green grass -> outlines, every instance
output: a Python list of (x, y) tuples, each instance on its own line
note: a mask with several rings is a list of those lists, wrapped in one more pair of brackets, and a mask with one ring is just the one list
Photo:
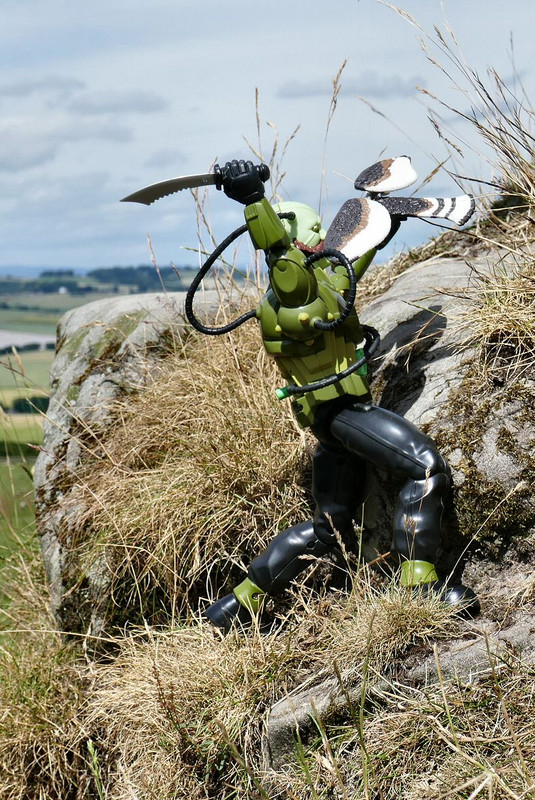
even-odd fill
[[(32, 472), (36, 454), (33, 444), (39, 444), (42, 440), (42, 419), (39, 415), (28, 414), (7, 415), (0, 411), (0, 576), (9, 559), (21, 549), (33, 544), (35, 540), (35, 521)], [(6, 604), (0, 580), (0, 608)]]
[(0, 572), (11, 554), (23, 545), (27, 544), (35, 535), (35, 527), (33, 489), (33, 483), (31, 475), (32, 462), (19, 459), (14, 459), (0, 463)]
[[(25, 307), (29, 310), (19, 310), (19, 314), (49, 314), (56, 313), (60, 316), (67, 311), (93, 301), (118, 296), (115, 292), (103, 290), (96, 290), (85, 294), (74, 295), (70, 294), (61, 295), (57, 293), (36, 293), (26, 292), (13, 293), (5, 296), (4, 300), (8, 305), (9, 309), (0, 309), (0, 327), (3, 327), (2, 322), (5, 311), (20, 309)], [(119, 294), (128, 293), (129, 287), (120, 288)]]
[(0, 418), (0, 448), (8, 443), (12, 445), (11, 450), (14, 455), (18, 454), (17, 447), (20, 448), (20, 453), (25, 453), (29, 445), (40, 445), (42, 442), (42, 425), (43, 419), (41, 415), (37, 414), (3, 414)]
[(55, 336), (57, 321), (62, 312), (41, 310), (31, 311), (22, 311), (15, 308), (0, 309), (0, 329), (29, 333)]
[(55, 353), (51, 350), (31, 351), (18, 353), (17, 358), (13, 355), (6, 355), (0, 356), (0, 402), (5, 408), (10, 408), (16, 398), (27, 397), (38, 394), (48, 394), (50, 369)]
[(56, 293), (33, 293), (24, 292), (7, 295), (4, 302), (8, 303), (8, 308), (0, 308), (0, 329), (55, 336), (57, 323), (60, 317), (69, 310), (94, 301), (118, 296), (110, 292), (95, 291), (87, 294), (77, 295), (60, 295)]
[[(38, 414), (7, 414), (0, 410), (0, 571), (4, 566), (9, 557), (33, 539), (35, 532), (33, 485), (31, 470), (36, 455), (35, 446), (42, 444), (42, 416)], [(9, 409), (16, 398), (48, 393), (50, 365), (54, 356), (53, 350), (23, 352), (16, 355), (0, 356), (0, 402)], [(6, 315), (17, 313), (18, 329), (31, 332), (32, 324), (38, 326), (37, 318), (28, 312), (13, 312), (2, 309), (0, 313), (0, 327), (8, 327)], [(51, 333), (55, 331), (55, 319), (50, 325)]]
[(17, 359), (10, 355), (0, 356), (0, 390), (15, 388), (23, 381), (31, 387), (38, 387), (44, 389), (49, 388), (49, 371), (55, 353), (51, 350), (37, 350), (17, 353), (23, 369), (24, 377), (17, 374), (20, 369)]
[(26, 307), (28, 311), (21, 311), (22, 314), (35, 312), (42, 313), (56, 313), (60, 316), (72, 308), (76, 308), (96, 300), (100, 300), (105, 297), (116, 296), (110, 291), (96, 291), (78, 295), (66, 294), (59, 294), (55, 292), (18, 292), (4, 296), (4, 300), (10, 308), (0, 310), (0, 324), (4, 312), (10, 309), (19, 309)]

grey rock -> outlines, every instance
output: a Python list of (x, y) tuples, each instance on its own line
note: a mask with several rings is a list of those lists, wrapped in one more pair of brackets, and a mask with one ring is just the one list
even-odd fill
[[(467, 474), (475, 465), (482, 479), (503, 498), (525, 490), (525, 477), (530, 468), (519, 455), (529, 458), (535, 443), (535, 426), (522, 398), (511, 399), (498, 388), (493, 409), (473, 433), (474, 448), (468, 453), (464, 442), (454, 437), (459, 422), (449, 405), (453, 394), (471, 370), (476, 352), (462, 345), (467, 332), (460, 327), (459, 314), (475, 268), (482, 273), (492, 268), (487, 256), (472, 263), (443, 259), (418, 264), (397, 278), (389, 290), (369, 304), (360, 314), (362, 321), (379, 329), (383, 341), (374, 365), (375, 401), (401, 414), (434, 437), (453, 431), (453, 446), (446, 454), (451, 465), (458, 498), (465, 485), (471, 489)], [(483, 618), (467, 624), (465, 637), (436, 645), (435, 652), (415, 665), (396, 664), (396, 681), (409, 687), (431, 687), (441, 680), (477, 681), (504, 662), (519, 659), (530, 665), (535, 664), (535, 612), (524, 603), (515, 611), (513, 597), (533, 591), (533, 555), (529, 563), (519, 563), (513, 556), (487, 568), (475, 561), (466, 571), (471, 583), (481, 596)], [(296, 731), (302, 736), (314, 729), (314, 717), (324, 721), (336, 714), (361, 706), (363, 687), (354, 670), (340, 680), (330, 672), (314, 677), (275, 704), (267, 714), (262, 748), (267, 787), (272, 775), (274, 787), (285, 769), (296, 762)], [(363, 522), (368, 535), (365, 550), (370, 560), (389, 546), (389, 525), (395, 493), (392, 477), (371, 470)], [(380, 694), (387, 703), (391, 677), (368, 682), (364, 688), (365, 695)], [(533, 508), (533, 480), (528, 493), (522, 503)], [(524, 531), (527, 548), (533, 545), (533, 529)], [(503, 444), (504, 430), (515, 446), (505, 451)], [(474, 407), (487, 401), (482, 394), (472, 399)]]
[[(64, 315), (58, 324), (56, 354), (51, 370), (51, 399), (44, 425), (44, 446), (37, 459), (34, 472), (37, 524), (50, 589), (52, 608), (62, 630), (98, 633), (102, 623), (102, 608), (106, 601), (107, 573), (104, 560), (83, 577), (80, 565), (72, 561), (70, 545), (79, 527), (81, 509), (77, 494), (76, 473), (84, 458), (95, 448), (98, 436), (110, 425), (112, 404), (120, 397), (137, 390), (146, 383), (153, 365), (167, 352), (174, 339), (180, 338), (184, 327), (184, 293), (121, 296), (87, 304)], [(208, 309), (217, 302), (216, 291), (205, 292), (204, 305)]]
[(320, 675), (312, 685), (303, 685), (275, 704), (270, 709), (265, 723), (262, 740), (263, 769), (267, 773), (271, 771), (280, 772), (296, 761), (296, 732), (303, 734), (312, 728), (314, 719), (324, 720), (340, 709), (346, 709), (350, 703), (357, 701), (357, 691), (353, 688), (348, 690), (343, 687), (335, 676), (329, 675), (321, 679)]
[[(35, 468), (38, 525), (56, 618), (64, 630), (100, 632), (107, 593), (107, 575), (105, 559), (80, 581), (81, 565), (72, 562), (70, 545), (80, 523), (80, 509), (77, 504), (76, 470), (109, 422), (114, 401), (144, 385), (155, 362), (163, 356), (170, 337), (179, 336), (183, 325), (183, 295), (144, 295), (92, 304), (67, 314), (59, 324), (57, 353), (52, 372), (52, 396), (45, 431), (45, 444)], [(375, 401), (403, 415), (436, 438), (449, 442), (447, 451), (458, 499), (473, 490), (473, 473), (502, 499), (518, 496), (518, 518), (529, 541), (529, 508), (533, 509), (533, 482), (527, 479), (535, 437), (534, 419), (526, 419), (524, 401), (497, 388), (491, 414), (482, 413), (469, 450), (459, 434), (463, 411), (453, 412), (451, 400), (472, 368), (476, 353), (461, 345), (465, 334), (457, 321), (457, 312), (472, 277), (473, 264), (443, 258), (418, 264), (397, 278), (390, 289), (361, 312), (362, 321), (376, 327), (382, 334), (382, 346), (374, 366)], [(484, 615), (468, 640), (440, 644), (435, 655), (404, 671), (403, 681), (420, 686), (437, 680), (437, 657), (444, 676), (472, 678), (489, 668), (489, 648), (497, 659), (519, 653), (533, 662), (533, 616), (512, 617), (503, 625), (499, 617), (507, 615), (506, 600), (515, 591), (514, 584), (505, 590), (497, 605), (491, 596), (497, 580), (495, 572), (472, 565), (467, 569), (474, 589), (480, 592)], [(325, 718), (360, 701), (362, 686), (353, 679), (344, 687), (334, 675), (325, 673), (304, 684), (269, 710), (263, 746), (265, 768), (280, 770), (294, 758), (296, 728), (306, 729), (315, 715)], [(391, 477), (370, 471), (369, 501), (364, 505), (368, 555), (373, 558), (389, 538), (395, 487)], [(446, 545), (445, 567), (451, 567), (458, 555), (458, 539)], [(474, 263), (479, 271), (489, 269), (486, 257)], [(488, 523), (485, 510), (480, 526), (492, 528), (494, 517)], [(510, 557), (510, 575), (516, 574), (516, 562)], [(475, 397), (472, 404), (477, 407), (485, 398)], [(372, 689), (381, 691), (381, 680)]]
[(475, 683), (500, 668), (502, 664), (521, 660), (523, 665), (535, 665), (535, 612), (524, 609), (517, 612), (511, 623), (504, 629), (485, 621), (473, 623), (467, 631), (469, 638), (441, 643), (434, 648), (433, 654), (425, 657), (419, 665), (404, 668), (402, 663), (397, 665), (396, 679), (389, 677), (368, 679), (364, 687), (361, 680), (355, 680), (355, 670), (348, 671), (338, 677), (328, 672), (317, 676), (297, 688), (272, 706), (268, 713), (264, 727), (262, 743), (263, 770), (268, 787), (271, 776), (282, 773), (297, 762), (297, 733), (302, 739), (315, 729), (315, 720), (324, 723), (337, 714), (361, 708), (363, 697), (381, 697), (382, 703), (388, 703), (393, 694), (393, 682), (401, 694), (407, 688), (429, 689), (445, 681), (453, 680), (465, 683)]
[(480, 270), (488, 269), (487, 260), (478, 260), (476, 264), (448, 259), (434, 259), (413, 266), (397, 278), (389, 290), (369, 304), (361, 314), (362, 321), (378, 329), (382, 337), (381, 347), (374, 368), (375, 380), (382, 383), (381, 404), (388, 405), (418, 426), (431, 423), (441, 413), (452, 387), (458, 383), (462, 364), (468, 354), (459, 347), (460, 332), (455, 320), (462, 302), (460, 295), (467, 290), (475, 266)]
[[(372, 389), (375, 402), (404, 416), (435, 439), (451, 465), (456, 499), (464, 502), (477, 481), (481, 490), (488, 486), (488, 496), (510, 497), (518, 504), (519, 532), (534, 527), (535, 517), (528, 509), (533, 507), (533, 492), (526, 484), (534, 485), (535, 477), (532, 455), (535, 442), (535, 424), (524, 397), (511, 397), (508, 386), (481, 389), (473, 398), (462, 398), (463, 381), (475, 371), (474, 366), (479, 356), (470, 339), (466, 318), (469, 307), (467, 297), (475, 275), (490, 273), (498, 256), (487, 255), (468, 262), (451, 259), (434, 259), (415, 265), (398, 277), (388, 291), (370, 303), (360, 314), (362, 321), (378, 329), (382, 337), (381, 347), (374, 361)], [(368, 534), (366, 553), (371, 557), (388, 548), (390, 531), (385, 522), (391, 518), (396, 491), (391, 477), (370, 469), (369, 484), (366, 494), (369, 499), (364, 509), (364, 524)], [(455, 565), (454, 550), (459, 548), (459, 534), (445, 541), (444, 568), (448, 573)], [(455, 410), (451, 400), (456, 398), (473, 410), (474, 426), (472, 431), (464, 409)], [(524, 380), (533, 397), (534, 381)], [(489, 538), (495, 519), (490, 510)], [(457, 520), (449, 520), (454, 528)], [(503, 444), (509, 438), (509, 447)]]

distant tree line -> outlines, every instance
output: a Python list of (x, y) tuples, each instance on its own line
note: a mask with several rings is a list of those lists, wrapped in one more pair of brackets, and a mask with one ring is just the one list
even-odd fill
[[(91, 270), (85, 275), (77, 275), (74, 270), (44, 270), (38, 278), (27, 279), (15, 277), (0, 278), (0, 293), (5, 295), (23, 293), (56, 293), (64, 291), (74, 295), (86, 294), (103, 290), (117, 292), (123, 287), (129, 287), (131, 291), (143, 292), (152, 291), (160, 291), (162, 287), (169, 291), (182, 291), (187, 289), (197, 268), (191, 266), (171, 267), (164, 267), (157, 269), (152, 265), (124, 266), (101, 267)], [(9, 308), (5, 300), (0, 302), (0, 308)]]
[(7, 413), (25, 414), (40, 413), (46, 413), (49, 405), (49, 397), (42, 395), (31, 395), (33, 396), (15, 398), (10, 407), (3, 404), (1, 404), (2, 410)]
[(38, 395), (28, 397), (16, 398), (12, 403), (11, 409), (15, 413), (46, 413), (49, 404), (49, 400), (48, 396)]
[[(5, 295), (10, 294), (27, 292), (30, 293), (57, 293), (62, 286), (69, 292), (73, 294), (84, 294), (95, 290), (94, 286), (88, 285), (83, 276), (78, 277), (64, 277), (41, 277), (34, 279), (14, 279), (10, 278), (0, 279), (0, 293)], [(8, 307), (4, 300), (2, 307)]]
[(189, 266), (177, 268), (169, 267), (163, 267), (158, 270), (152, 265), (142, 265), (135, 267), (106, 267), (90, 270), (86, 276), (102, 284), (135, 287), (141, 292), (161, 290), (162, 285), (169, 291), (178, 291), (186, 289), (190, 282), (195, 268)]
[[(16, 346), (17, 352), (24, 352), (35, 351), (44, 349), (49, 350), (55, 349), (55, 341), (51, 341), (43, 344), (38, 342), (34, 342), (26, 344)], [(13, 346), (9, 345), (0, 349), (0, 355), (4, 355), (11, 354), (13, 350)]]
[(72, 277), (75, 275), (74, 270), (46, 270), (40, 273), (40, 278), (57, 278), (63, 276), (68, 277)]

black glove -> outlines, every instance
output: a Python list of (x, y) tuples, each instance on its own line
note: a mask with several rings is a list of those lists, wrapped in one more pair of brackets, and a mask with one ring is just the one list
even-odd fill
[(250, 161), (234, 160), (221, 167), (215, 164), (214, 171), (217, 178), (216, 185), (218, 189), (223, 188), (225, 194), (230, 198), (245, 205), (249, 205), (262, 199), (265, 193), (264, 181), (268, 180), (270, 173), (266, 164), (255, 165)]

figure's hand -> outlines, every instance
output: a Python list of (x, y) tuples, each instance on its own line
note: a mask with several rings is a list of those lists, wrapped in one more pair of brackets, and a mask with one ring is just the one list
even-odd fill
[(264, 181), (268, 180), (270, 173), (266, 164), (255, 165), (250, 161), (234, 160), (221, 167), (215, 165), (214, 172), (218, 177), (217, 188), (222, 188), (228, 197), (245, 205), (249, 205), (262, 199), (265, 193)]

